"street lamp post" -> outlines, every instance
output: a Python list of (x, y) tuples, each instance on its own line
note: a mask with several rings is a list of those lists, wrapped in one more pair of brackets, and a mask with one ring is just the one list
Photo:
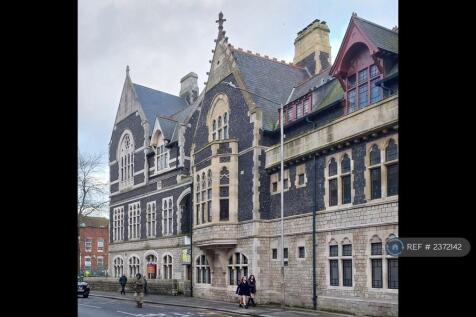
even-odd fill
[(284, 309), (285, 305), (285, 285), (284, 262), (284, 204), (284, 152), (283, 148), (284, 132), (283, 126), (284, 118), (284, 107), (285, 106), (281, 105), (280, 110), (280, 158), (281, 184), (280, 200), (281, 212), (281, 255), (281, 289), (282, 295), (281, 304), (281, 308)]
[(281, 261), (281, 308), (284, 309), (285, 307), (285, 285), (284, 262), (284, 148), (283, 150), (284, 142), (284, 106), (289, 103), (290, 99), (294, 92), (295, 88), (293, 87), (290, 94), (287, 99), (286, 103), (284, 105), (260, 95), (254, 93), (248, 90), (240, 88), (235, 85), (231, 82), (223, 82), (224, 84), (229, 86), (235, 89), (241, 90), (266, 100), (274, 104), (279, 105), (280, 115), (280, 159), (281, 163), (280, 167), (281, 175), (281, 182), (280, 180), (281, 188), (280, 198), (281, 220)]

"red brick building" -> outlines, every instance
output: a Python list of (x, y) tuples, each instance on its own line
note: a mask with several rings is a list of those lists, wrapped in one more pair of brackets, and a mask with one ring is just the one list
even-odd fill
[(103, 276), (107, 272), (108, 256), (108, 225), (109, 221), (107, 218), (97, 217), (81, 217), (79, 223), (79, 264), (78, 268), (80, 273), (89, 272), (94, 276)]

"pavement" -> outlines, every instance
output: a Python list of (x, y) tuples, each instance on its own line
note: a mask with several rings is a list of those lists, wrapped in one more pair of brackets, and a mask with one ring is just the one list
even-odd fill
[(134, 316), (163, 316), (161, 317), (171, 316), (175, 317), (182, 316), (228, 316), (232, 317), (237, 316), (258, 316), (267, 317), (276, 316), (284, 317), (293, 316), (300, 317), (298, 316), (333, 317), (347, 317), (353, 315), (348, 315), (303, 309), (287, 308), (283, 311), (279, 306), (267, 305), (257, 305), (256, 307), (240, 308), (237, 303), (223, 302), (193, 297), (179, 296), (155, 295), (149, 294), (144, 297), (144, 304), (142, 309), (135, 307), (135, 301), (132, 292), (122, 296), (118, 292), (92, 291), (89, 298), (78, 298), (79, 317), (93, 317), (124, 316), (128, 314)]
[(137, 308), (135, 302), (130, 301), (123, 299), (112, 299), (110, 298), (90, 296), (89, 298), (78, 298), (78, 317), (127, 317), (131, 316), (142, 317), (217, 317), (237, 317), (241, 315), (235, 314), (212, 311), (208, 311), (204, 309), (180, 307), (175, 306), (145, 303), (142, 308)]

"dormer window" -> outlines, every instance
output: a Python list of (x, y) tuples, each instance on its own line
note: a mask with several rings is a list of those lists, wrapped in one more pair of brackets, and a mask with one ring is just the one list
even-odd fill
[(355, 74), (353, 75), (348, 77), (347, 80), (348, 89), (355, 88), (356, 80), (356, 76)]
[(313, 95), (309, 94), (285, 106), (284, 111), (284, 115), (285, 119), (284, 123), (286, 124), (290, 122), (301, 118), (311, 112), (311, 108), (312, 108), (311, 104), (312, 100), (312, 96)]
[(163, 135), (158, 128), (155, 132), (151, 142), (151, 144), (155, 151), (155, 169), (156, 173), (169, 169), (169, 149), (166, 147), (167, 143)]
[(377, 65), (370, 65), (370, 67), (366, 67), (347, 77), (347, 111), (350, 113), (365, 107), (370, 104), (380, 101), (382, 98), (382, 92), (380, 87), (376, 85), (379, 79), (380, 81), (381, 75)]
[(157, 147), (156, 163), (157, 171), (161, 171), (166, 169), (169, 167), (168, 164), (168, 158), (169, 151), (165, 146), (165, 144), (162, 144)]

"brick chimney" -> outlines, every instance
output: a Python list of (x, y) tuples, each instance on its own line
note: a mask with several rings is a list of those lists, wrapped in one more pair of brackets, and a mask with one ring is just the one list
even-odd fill
[(297, 36), (294, 42), (295, 47), (295, 51), (293, 63), (303, 67), (307, 67), (307, 68), (311, 74), (316, 74), (329, 66), (330, 66), (331, 56), (331, 50), (329, 38), (329, 33), (330, 31), (325, 21), (321, 22), (317, 19), (296, 34)]
[(185, 99), (190, 106), (197, 98), (199, 94), (199, 89), (197, 84), (198, 76), (195, 72), (191, 72), (190, 73), (186, 75), (181, 79), (180, 84), (181, 82), (181, 87), (179, 96)]

